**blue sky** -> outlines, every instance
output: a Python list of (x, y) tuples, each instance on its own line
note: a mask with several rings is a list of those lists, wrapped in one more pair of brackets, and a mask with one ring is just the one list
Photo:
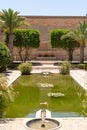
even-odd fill
[(2, 9), (6, 9), (11, 8), (15, 11), (21, 12), (20, 13), (20, 15), (41, 15), (45, 16), (43, 15), (52, 16), (50, 15), (55, 16), (85, 16), (87, 13), (87, 0), (1, 0), (0, 5), (0, 11), (2, 11)]

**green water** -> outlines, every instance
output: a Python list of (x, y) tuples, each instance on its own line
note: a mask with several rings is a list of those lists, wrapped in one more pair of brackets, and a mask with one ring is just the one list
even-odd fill
[[(18, 117), (25, 117), (31, 113), (34, 113), (41, 108), (41, 107), (40, 103), (47, 102), (48, 104), (47, 109), (48, 109), (54, 113), (78, 113), (77, 115), (87, 116), (86, 115), (86, 105), (87, 95), (85, 91), (69, 76), (54, 74), (53, 75), (51, 74), (48, 76), (44, 76), (41, 74), (35, 74), (37, 75), (32, 75), (22, 76), (18, 79), (16, 81), (13, 85), (13, 87), (16, 93), (16, 95), (13, 103), (10, 104), (6, 111), (6, 117), (13, 117), (11, 118)], [(48, 93), (50, 92), (55, 93), (62, 93), (64, 94), (63, 98), (62, 96), (58, 97), (48, 97)], [(41, 87), (40, 84), (47, 84), (46, 83), (51, 84), (55, 87)], [(83, 103), (85, 100), (85, 106)]]

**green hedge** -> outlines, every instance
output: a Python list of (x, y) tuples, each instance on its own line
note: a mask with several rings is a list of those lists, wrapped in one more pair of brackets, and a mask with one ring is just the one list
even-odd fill
[(68, 32), (69, 32), (69, 30), (63, 29), (54, 29), (56, 30), (52, 30), (50, 33), (51, 45), (53, 48), (61, 48), (63, 46), (64, 40), (61, 40), (61, 37)]
[[(40, 34), (38, 30), (33, 30), (24, 29), (20, 30), (15, 30), (14, 32), (14, 36), (13, 45), (17, 47), (26, 47), (24, 48), (29, 47), (34, 47), (32, 48), (36, 47), (35, 48), (39, 47), (40, 39)], [(5, 35), (5, 41), (7, 45), (9, 40), (8, 36), (8, 32), (6, 30)]]

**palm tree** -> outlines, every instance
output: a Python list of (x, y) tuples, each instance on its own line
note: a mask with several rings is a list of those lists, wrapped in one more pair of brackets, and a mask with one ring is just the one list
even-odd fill
[(87, 37), (87, 29), (86, 31), (87, 27), (87, 23), (85, 21), (82, 23), (80, 23), (79, 27), (78, 27), (76, 32), (77, 38), (76, 38), (80, 45), (80, 63), (83, 63), (84, 61), (84, 50), (85, 44)]
[(80, 63), (83, 63), (84, 61), (84, 49), (87, 36), (87, 29), (86, 31), (87, 27), (87, 23), (85, 21), (82, 23), (80, 23), (76, 30), (70, 32), (66, 34), (67, 36), (72, 38), (76, 40), (80, 45)]
[(13, 62), (13, 36), (14, 30), (23, 24), (24, 19), (25, 18), (21, 17), (18, 16), (19, 12), (15, 11), (15, 12), (11, 9), (9, 8), (8, 10), (4, 9), (6, 10), (2, 10), (0, 17), (0, 22), (2, 26), (2, 28), (6, 29), (8, 31), (9, 35), (9, 41), (8, 46), (10, 50), (12, 59)]

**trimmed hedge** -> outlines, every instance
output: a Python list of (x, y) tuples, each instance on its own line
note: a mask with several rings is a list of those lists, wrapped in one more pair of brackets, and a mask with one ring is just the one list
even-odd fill
[[(14, 32), (14, 36), (13, 45), (18, 48), (18, 50), (19, 56), (21, 61), (24, 62), (27, 60), (29, 60), (30, 53), (29, 55), (30, 52), (29, 49), (34, 48), (38, 48), (39, 47), (40, 39), (40, 35), (39, 31), (35, 30), (30, 30), (26, 29), (28, 30), (24, 29), (25, 30), (21, 29), (23, 30), (15, 30)], [(8, 43), (8, 39), (9, 41), (8, 36), (8, 32), (5, 32), (6, 36), (5, 41), (7, 45)]]
[[(35, 48), (39, 47), (40, 39), (40, 34), (38, 30), (27, 30), (29, 29), (25, 30), (27, 29), (24, 29), (20, 30), (15, 30), (14, 32), (14, 36), (13, 45), (17, 47), (26, 47), (24, 48), (31, 47)], [(8, 33), (6, 30), (5, 35), (6, 36), (5, 39), (6, 44), (8, 44), (9, 38), (8, 37)]]

